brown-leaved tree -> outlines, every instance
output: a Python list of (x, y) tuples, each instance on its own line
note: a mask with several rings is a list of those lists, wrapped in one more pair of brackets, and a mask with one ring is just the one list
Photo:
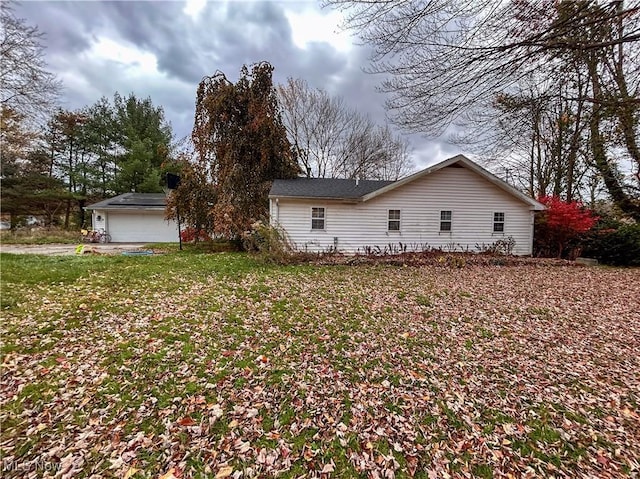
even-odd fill
[[(165, 163), (165, 168), (169, 173), (177, 174), (180, 178), (179, 184), (168, 196), (166, 215), (167, 219), (180, 220), (183, 237), (183, 241), (198, 240), (208, 237), (213, 230), (213, 220), (212, 209), (216, 202), (216, 189), (211, 175), (211, 171), (204, 162), (195, 161), (192, 149), (187, 147), (177, 154), (177, 159)], [(187, 239), (183, 233), (192, 231), (192, 238)]]
[(299, 172), (296, 156), (288, 140), (280, 115), (276, 93), (272, 81), (273, 66), (266, 62), (261, 62), (248, 68), (243, 65), (239, 80), (235, 83), (230, 82), (222, 72), (204, 78), (198, 86), (194, 128), (192, 138), (198, 161), (207, 164), (217, 195), (211, 213), (213, 220), (213, 234), (236, 240), (256, 221), (266, 216), (268, 211), (267, 200), (268, 192), (274, 179), (295, 177)]

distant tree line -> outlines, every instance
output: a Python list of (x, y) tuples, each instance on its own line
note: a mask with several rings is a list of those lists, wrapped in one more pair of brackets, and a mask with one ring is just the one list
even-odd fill
[(154, 106), (150, 99), (140, 100), (133, 93), (125, 98), (116, 93), (112, 102), (104, 97), (93, 105), (74, 111), (57, 109), (43, 127), (34, 126), (26, 119), (25, 115), (7, 106), (2, 107), (2, 126), (0, 131), (2, 148), (1, 176), (2, 180), (1, 200), (3, 213), (10, 213), (14, 223), (20, 215), (41, 215), (49, 225), (62, 216), (63, 227), (70, 228), (75, 212), (80, 215), (76, 222), (83, 223), (83, 207), (88, 200), (96, 200), (125, 192), (162, 192), (161, 172), (163, 163), (168, 157), (172, 137), (171, 128), (165, 120), (162, 108)]
[(62, 219), (63, 226), (70, 227), (73, 219), (83, 223), (83, 206), (90, 201), (129, 191), (146, 192), (162, 192), (161, 173), (163, 162), (168, 158), (172, 139), (171, 127), (165, 119), (163, 109), (154, 105), (150, 98), (140, 99), (132, 93), (125, 97), (116, 92), (112, 101), (104, 97), (92, 105), (76, 110), (68, 110), (57, 107), (61, 84), (48, 70), (44, 57), (43, 33), (15, 15), (11, 2), (3, 2), (0, 8), (2, 28), (0, 32), (0, 51), (2, 67), (0, 74), (0, 146), (2, 157), (0, 168), (2, 213), (10, 215), (13, 229), (21, 215), (40, 215), (50, 225)]

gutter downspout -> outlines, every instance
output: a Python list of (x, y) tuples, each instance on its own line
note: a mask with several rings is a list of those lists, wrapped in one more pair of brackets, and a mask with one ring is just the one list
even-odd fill
[(533, 257), (533, 252), (534, 254), (533, 247), (534, 243), (535, 225), (535, 216), (536, 212), (534, 209), (530, 210), (530, 235), (529, 250), (530, 248), (529, 256)]

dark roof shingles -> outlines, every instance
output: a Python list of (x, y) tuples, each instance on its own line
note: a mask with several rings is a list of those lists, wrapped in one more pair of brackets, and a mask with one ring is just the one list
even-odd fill
[(356, 180), (352, 179), (303, 178), (283, 180), (279, 179), (275, 180), (269, 193), (270, 196), (289, 197), (314, 198), (357, 199), (392, 183), (394, 181), (364, 180), (359, 180), (356, 187)]
[(105, 209), (123, 207), (122, 208), (149, 207), (165, 208), (167, 201), (166, 195), (163, 193), (125, 193), (109, 199), (87, 206), (88, 209), (96, 209), (103, 208)]
[(109, 205), (114, 206), (120, 205), (125, 206), (166, 206), (166, 196), (162, 193), (154, 194), (156, 193), (130, 193), (130, 194), (118, 196), (109, 200)]

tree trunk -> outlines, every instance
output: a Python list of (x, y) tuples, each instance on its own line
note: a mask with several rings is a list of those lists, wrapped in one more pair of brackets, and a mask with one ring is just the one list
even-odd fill
[(64, 230), (68, 230), (70, 225), (71, 205), (71, 200), (67, 198), (66, 203), (65, 217), (64, 226)]
[(561, 197), (563, 186), (562, 184), (564, 176), (563, 165), (564, 130), (563, 117), (563, 98), (562, 85), (560, 85), (559, 90), (558, 109), (555, 120), (557, 124), (558, 131), (556, 141), (556, 146), (554, 154), (555, 158), (555, 171), (554, 186), (553, 190), (556, 197)]
[[(638, 146), (638, 118), (637, 111), (640, 104), (636, 98), (632, 98), (629, 94), (623, 67), (624, 63), (624, 46), (622, 42), (617, 45), (618, 51), (618, 57), (614, 64), (614, 76), (616, 84), (618, 87), (619, 103), (615, 109), (620, 124), (620, 128), (623, 135), (625, 145), (628, 152), (636, 166), (636, 176), (640, 184), (640, 150)], [(624, 36), (624, 32), (622, 18), (624, 6), (622, 1), (618, 1), (616, 6), (618, 14), (618, 34), (620, 39)]]
[(85, 224), (85, 214), (84, 207), (86, 203), (86, 199), (83, 198), (78, 200), (79, 211), (79, 215), (80, 225), (84, 226)]
[(589, 123), (591, 136), (590, 140), (593, 159), (595, 166), (601, 175), (609, 193), (615, 204), (620, 210), (640, 222), (640, 204), (634, 202), (625, 192), (618, 177), (618, 173), (613, 164), (608, 161), (603, 138), (601, 132), (602, 104), (603, 96), (600, 81), (597, 70), (597, 61), (592, 54), (587, 60), (587, 63), (592, 84), (594, 97), (593, 110)]
[(574, 120), (575, 127), (572, 133), (569, 151), (567, 157), (566, 184), (566, 200), (569, 202), (573, 201), (574, 197), (575, 172), (580, 142), (581, 124), (583, 103), (582, 99), (579, 99), (575, 116), (575, 122)]

